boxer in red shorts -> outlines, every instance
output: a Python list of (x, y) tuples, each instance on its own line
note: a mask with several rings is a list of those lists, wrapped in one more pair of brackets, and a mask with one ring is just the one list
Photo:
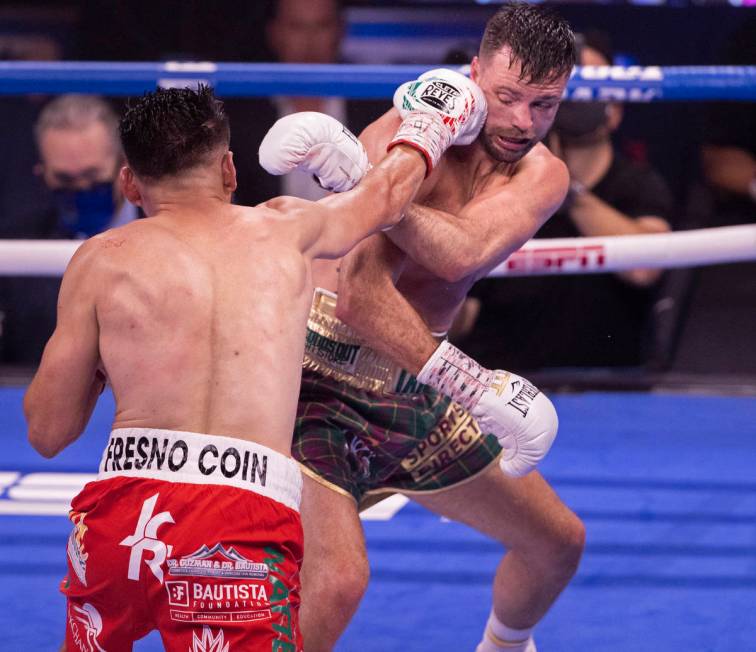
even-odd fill
[[(157, 628), (169, 652), (256, 650), (291, 652), (303, 649), (298, 619), (302, 532), (299, 514), (301, 475), (290, 454), (304, 348), (304, 332), (313, 292), (311, 269), (313, 258), (339, 258), (364, 236), (396, 223), (426, 175), (455, 138), (481, 126), (472, 102), (412, 113), (400, 127), (390, 153), (354, 191), (315, 203), (282, 197), (252, 208), (230, 204), (236, 185), (228, 122), (221, 105), (208, 88), (150, 92), (129, 107), (119, 127), (127, 164), (119, 173), (124, 195), (149, 216), (84, 242), (65, 271), (59, 298), (57, 325), (24, 400), (30, 443), (49, 458), (79, 437), (108, 378), (116, 400), (115, 422), (96, 478), (74, 499), (70, 516), (74, 527), (68, 542), (66, 646), (69, 651), (131, 651), (133, 642)], [(367, 164), (339, 153), (353, 136), (329, 116), (308, 113), (289, 116), (272, 128), (263, 165), (280, 170), (298, 166), (316, 174), (326, 188), (340, 190), (344, 175)]]

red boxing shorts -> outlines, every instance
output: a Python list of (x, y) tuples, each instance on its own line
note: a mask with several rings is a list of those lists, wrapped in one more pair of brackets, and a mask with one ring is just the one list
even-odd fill
[(296, 461), (259, 444), (235, 438), (150, 429), (116, 429), (112, 433), (101, 462), (98, 479), (86, 485), (72, 503), (70, 515), (74, 527), (68, 542), (68, 575), (61, 588), (67, 599), (66, 646), (68, 652), (131, 651), (133, 642), (158, 628), (165, 648), (169, 652), (234, 651), (297, 652), (303, 648), (298, 625), (299, 573), (303, 552), (303, 539), (299, 511), (302, 478)]

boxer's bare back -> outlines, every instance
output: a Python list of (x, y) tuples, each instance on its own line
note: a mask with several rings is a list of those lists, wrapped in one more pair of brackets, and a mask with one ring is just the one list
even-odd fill
[(158, 215), (150, 220), (137, 222), (106, 236), (97, 243), (96, 284), (103, 289), (96, 298), (102, 360), (118, 401), (114, 427), (148, 427), (226, 435), (253, 440), (288, 455), (299, 377), (297, 365), (302, 356), (302, 337), (311, 292), (308, 264), (299, 247), (297, 219), (267, 208), (251, 209), (228, 205), (210, 215), (201, 212)]
[(311, 266), (313, 258), (341, 256), (370, 231), (393, 222), (421, 183), (426, 165), (415, 151), (399, 146), (356, 190), (314, 203), (283, 196), (251, 209), (182, 190), (155, 193), (161, 198), (146, 210), (150, 216), (83, 242), (65, 273), (58, 304), (58, 324), (26, 397), (27, 417), (34, 406), (29, 435), (40, 452), (51, 457), (80, 436), (107, 376), (117, 401), (114, 428), (155, 428), (230, 436), (255, 441), (289, 456), (303, 356), (305, 326), (312, 294)]

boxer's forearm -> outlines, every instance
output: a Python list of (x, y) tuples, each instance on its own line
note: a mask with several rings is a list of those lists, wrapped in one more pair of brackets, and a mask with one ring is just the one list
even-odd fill
[(437, 342), (431, 334), (425, 322), (395, 286), (395, 280), (401, 272), (406, 256), (381, 234), (365, 241), (341, 262), (337, 316), (357, 331), (371, 347), (381, 352), (413, 373), (420, 370), (437, 346)]
[(477, 276), (505, 259), (525, 243), (562, 204), (567, 190), (569, 177), (566, 166), (541, 145), (528, 155), (508, 182), (478, 194), (453, 214), (425, 206), (410, 204), (402, 221), (389, 234), (392, 240), (414, 260), (446, 281), (455, 282), (471, 276)]
[(407, 207), (403, 220), (387, 233), (388, 237), (412, 259), (429, 271), (450, 282), (455, 282), (466, 276), (477, 267), (480, 253), (480, 239), (470, 232), (469, 226), (465, 227), (457, 217), (443, 211), (412, 203)]
[(402, 217), (425, 177), (426, 169), (425, 158), (415, 149), (403, 145), (395, 148), (376, 166), (363, 179), (359, 187), (362, 191), (359, 202), (353, 208), (359, 213), (374, 216), (379, 229), (394, 226)]
[(376, 166), (351, 191), (327, 197), (317, 203), (321, 213), (323, 229), (317, 242), (317, 252), (324, 257), (339, 257), (344, 255), (365, 237), (379, 230), (395, 225), (420, 186), (425, 176), (426, 164), (420, 153), (406, 146), (398, 146)]
[(370, 347), (382, 353), (413, 374), (417, 374), (438, 346), (438, 342), (431, 334), (427, 325), (408, 302), (398, 292), (394, 286), (373, 286), (352, 293), (347, 301), (339, 292), (338, 305), (345, 307), (338, 313), (341, 319), (357, 331)]

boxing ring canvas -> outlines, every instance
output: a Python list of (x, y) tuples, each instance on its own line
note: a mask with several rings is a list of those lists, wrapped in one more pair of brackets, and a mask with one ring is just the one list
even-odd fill
[[(756, 631), (752, 616), (756, 593), (756, 398), (686, 395), (588, 393), (554, 396), (561, 421), (559, 439), (540, 468), (562, 498), (586, 521), (587, 546), (578, 574), (537, 629), (538, 650), (635, 652), (640, 649), (713, 651), (756, 650)], [(374, 512), (364, 521), (372, 570), (370, 590), (337, 649), (341, 652), (428, 652), (473, 650), (481, 635), (490, 603), (491, 581), (503, 547), (461, 525), (444, 520), (411, 502), (394, 501), (393, 507)], [(109, 390), (102, 396), (84, 436), (54, 460), (44, 460), (27, 445), (21, 407), (24, 387), (0, 389), (0, 409), (3, 445), (0, 461), (0, 650), (32, 652), (56, 650), (63, 637), (64, 601), (57, 587), (66, 570), (65, 546), (71, 525), (65, 515), (67, 498), (96, 470), (115, 406)], [(161, 651), (160, 638), (154, 633), (136, 644), (135, 650)]]

